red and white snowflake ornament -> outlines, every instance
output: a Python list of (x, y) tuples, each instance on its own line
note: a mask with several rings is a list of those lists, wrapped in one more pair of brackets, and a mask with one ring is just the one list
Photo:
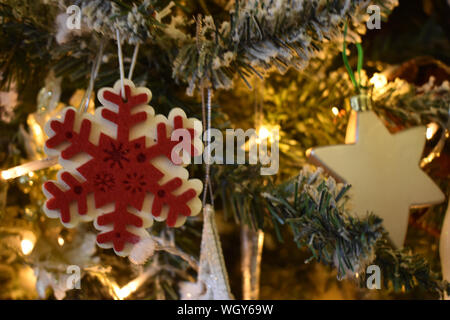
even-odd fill
[[(119, 256), (127, 256), (136, 244), (149, 236), (145, 229), (151, 226), (154, 218), (159, 221), (166, 220), (166, 224), (171, 227), (181, 226), (188, 216), (193, 216), (199, 213), (202, 205), (199, 196), (202, 190), (202, 182), (197, 179), (189, 179), (188, 172), (179, 161), (185, 151), (191, 155), (199, 155), (203, 147), (201, 140), (201, 122), (193, 118), (187, 118), (183, 110), (176, 108), (170, 111), (168, 118), (162, 115), (155, 115), (154, 109), (148, 105), (152, 95), (148, 88), (136, 88), (132, 81), (125, 80), (125, 99), (121, 97), (120, 80), (111, 88), (104, 88), (99, 91), (98, 98), (103, 106), (97, 109), (94, 114), (80, 113), (72, 107), (64, 108), (61, 119), (51, 119), (47, 124), (45, 130), (49, 138), (45, 145), (45, 151), (50, 156), (59, 156), (59, 162), (63, 168), (58, 173), (57, 181), (49, 181), (44, 184), (43, 189), (47, 199), (43, 209), (49, 217), (60, 218), (63, 225), (70, 228), (75, 226), (81, 221), (94, 221), (94, 225), (100, 232), (97, 237), (97, 244), (103, 248), (113, 248)], [(177, 129), (186, 129), (190, 138), (190, 148), (179, 150), (180, 141), (171, 141), (172, 132)]]

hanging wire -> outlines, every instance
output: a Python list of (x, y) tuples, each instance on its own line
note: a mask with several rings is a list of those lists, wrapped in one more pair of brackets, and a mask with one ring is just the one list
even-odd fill
[(357, 82), (353, 71), (348, 60), (346, 51), (347, 43), (346, 39), (348, 26), (348, 22), (346, 21), (344, 29), (344, 36), (342, 56), (344, 64), (357, 93), (360, 93), (361, 89), (364, 88), (361, 84), (361, 71), (363, 64), (363, 49), (361, 43), (356, 43), (358, 54), (357, 70), (358, 76), (358, 80)]
[[(205, 175), (202, 202), (203, 208), (205, 208), (207, 203), (207, 199), (208, 191), (209, 189), (210, 200), (212, 205), (214, 205), (214, 200), (213, 196), (212, 185), (210, 177), (210, 168), (211, 131), (210, 133), (211, 125), (211, 107), (212, 89), (208, 85), (207, 92), (207, 97), (205, 102), (205, 85), (206, 79), (202, 79), (200, 86), (201, 93), (202, 107), (202, 120), (203, 132), (207, 132), (206, 144)], [(197, 50), (200, 55), (203, 48), (202, 37), (202, 24), (201, 15), (199, 14), (196, 20), (196, 40)]]
[(126, 99), (125, 92), (124, 77), (125, 79), (124, 72), (123, 59), (122, 50), (121, 46), (120, 33), (118, 29), (116, 29), (116, 35), (118, 51), (119, 67), (120, 74), (121, 88), (121, 94), (123, 99)]
[[(100, 43), (99, 51), (94, 61), (92, 66), (89, 84), (85, 94), (81, 102), (79, 107), (79, 111), (86, 112), (87, 112), (88, 106), (89, 106), (90, 98), (94, 88), (94, 84), (98, 74), (102, 59), (104, 48), (104, 42), (103, 39)], [(83, 109), (83, 105), (84, 103), (84, 107)]]
[(210, 177), (210, 167), (211, 143), (211, 106), (212, 90), (209, 86), (207, 89), (207, 99), (205, 107), (204, 88), (202, 85), (201, 95), (202, 93), (202, 110), (203, 118), (206, 118), (206, 124), (203, 124), (207, 134), (206, 139), (207, 146), (206, 144), (205, 174), (204, 186), (202, 203), (204, 208), (206, 206), (207, 202), (208, 188), (209, 190), (210, 199), (213, 206), (214, 204), (214, 200), (213, 196), (212, 185)]
[(134, 70), (136, 63), (139, 50), (139, 46), (140, 46), (139, 42), (138, 42), (135, 47), (133, 54), (132, 60), (130, 68), (128, 75), (128, 79), (130, 80), (132, 79)]
[[(207, 147), (208, 153), (208, 157), (210, 157), (211, 151), (211, 115), (212, 105), (211, 101), (212, 97), (212, 89), (208, 86), (207, 93), (207, 120), (208, 124), (207, 125), (207, 141), (208, 145)], [(207, 180), (209, 185), (209, 189), (211, 205), (214, 207), (214, 198), (213, 193), (212, 184), (210, 176), (210, 162), (206, 164)]]

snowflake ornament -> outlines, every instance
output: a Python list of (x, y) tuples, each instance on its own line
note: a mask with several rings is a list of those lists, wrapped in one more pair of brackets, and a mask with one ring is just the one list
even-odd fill
[[(204, 147), (201, 141), (201, 122), (193, 118), (187, 118), (183, 110), (176, 108), (171, 111), (167, 118), (162, 115), (155, 115), (154, 109), (148, 105), (152, 95), (149, 89), (135, 86), (131, 81), (125, 79), (125, 99), (121, 97), (120, 80), (111, 88), (104, 88), (99, 91), (98, 98), (103, 106), (96, 109), (95, 114), (80, 113), (72, 107), (64, 108), (61, 119), (51, 119), (46, 125), (45, 130), (49, 138), (45, 145), (45, 152), (50, 156), (59, 156), (59, 162), (63, 168), (58, 173), (57, 181), (49, 181), (44, 184), (43, 189), (47, 199), (43, 209), (50, 218), (60, 218), (63, 225), (70, 228), (75, 226), (81, 221), (94, 221), (94, 225), (100, 232), (97, 236), (97, 244), (103, 248), (112, 248), (120, 256), (127, 256), (136, 244), (149, 236), (145, 229), (151, 226), (154, 218), (159, 221), (165, 220), (168, 227), (177, 227), (183, 224), (188, 216), (193, 216), (199, 213), (202, 205), (199, 196), (202, 189), (202, 182), (197, 179), (188, 179), (188, 173), (180, 159), (185, 157), (199, 155)], [(184, 129), (191, 138), (187, 148), (180, 148), (183, 138), (171, 140), (172, 134), (176, 129)]]

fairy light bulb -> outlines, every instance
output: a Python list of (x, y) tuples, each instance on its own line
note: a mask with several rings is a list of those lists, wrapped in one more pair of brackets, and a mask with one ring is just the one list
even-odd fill
[(59, 245), (62, 246), (64, 245), (65, 241), (63, 237), (59, 236), (57, 240)]
[(334, 116), (338, 116), (339, 112), (339, 109), (337, 107), (333, 107), (331, 110)]
[(268, 128), (263, 125), (263, 126), (260, 127), (258, 134), (259, 139), (262, 140), (263, 140), (269, 137), (270, 136), (270, 132), (269, 132)]
[(369, 83), (373, 85), (375, 89), (380, 89), (384, 87), (387, 83), (387, 77), (380, 73), (375, 73), (369, 81)]
[(427, 125), (426, 134), (426, 138), (427, 140), (431, 140), (437, 131), (439, 127), (436, 123), (432, 122)]
[(42, 159), (29, 162), (9, 169), (3, 170), (0, 173), (0, 179), (7, 180), (14, 179), (18, 177), (23, 176), (27, 174), (31, 177), (34, 175), (33, 171), (35, 171), (46, 168), (50, 167), (58, 163), (58, 157), (52, 157), (50, 158)]
[(25, 168), (18, 166), (1, 172), (1, 177), (3, 180), (7, 180), (16, 178), (17, 177), (22, 176), (28, 173), (28, 169), (27, 171)]
[(119, 300), (122, 300), (126, 298), (132, 293), (136, 291), (140, 285), (142, 281), (140, 278), (138, 278), (134, 280), (128, 283), (128, 284), (121, 288), (118, 285), (114, 284), (113, 287), (114, 291), (116, 295)]
[(277, 135), (277, 130), (279, 130), (279, 126), (278, 125), (272, 126), (261, 125), (258, 130), (258, 135), (256, 139), (256, 143), (259, 144), (266, 140), (271, 143), (273, 143)]
[(33, 251), (34, 247), (34, 242), (32, 240), (28, 239), (23, 239), (21, 242), (21, 249), (24, 255), (28, 255)]

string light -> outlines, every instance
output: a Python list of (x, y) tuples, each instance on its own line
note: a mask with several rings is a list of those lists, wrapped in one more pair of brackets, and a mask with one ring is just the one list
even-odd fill
[(8, 180), (16, 178), (27, 174), (31, 177), (33, 176), (32, 172), (35, 171), (53, 166), (58, 163), (58, 159), (59, 158), (55, 157), (29, 162), (0, 172), (0, 178), (4, 180)]
[(334, 116), (338, 116), (339, 112), (339, 109), (337, 107), (333, 107), (332, 110), (331, 110), (334, 115)]
[(119, 300), (122, 300), (128, 297), (131, 293), (135, 292), (138, 288), (140, 283), (137, 282), (138, 279), (135, 280), (130, 282), (126, 285), (124, 287), (120, 288), (116, 285), (113, 286), (115, 292)]
[(384, 87), (387, 83), (387, 79), (383, 74), (379, 73), (375, 73), (369, 81), (369, 83), (373, 85), (375, 89), (380, 89)]
[(433, 122), (427, 125), (426, 134), (426, 139), (430, 141), (435, 134), (439, 128), (438, 124), (437, 124)]
[(21, 242), (21, 249), (24, 255), (28, 255), (33, 251), (34, 247), (34, 241), (33, 241), (29, 239), (23, 239)]
[(262, 140), (264, 140), (269, 137), (271, 136), (271, 134), (266, 126), (262, 125), (259, 129), (258, 132), (258, 136), (257, 143), (260, 144)]
[(119, 300), (122, 300), (126, 298), (138, 289), (147, 279), (150, 275), (150, 272), (146, 272), (144, 273), (121, 288), (115, 283), (113, 284), (113, 288), (114, 292)]
[(267, 139), (268, 142), (273, 143), (275, 139), (274, 132), (275, 131), (279, 130), (279, 126), (278, 125), (272, 126), (265, 125), (261, 125), (259, 129), (258, 130), (258, 135), (255, 142), (258, 144), (259, 144), (263, 143), (261, 142)]
[(34, 140), (35, 138), (36, 145), (40, 146), (44, 145), (45, 141), (45, 135), (41, 127), (34, 117), (29, 117), (27, 120), (27, 122), (32, 131), (34, 135)]
[(138, 289), (148, 278), (152, 276), (159, 271), (159, 268), (154, 266), (150, 266), (146, 271), (130, 282), (121, 288), (116, 284), (118, 283), (112, 283), (112, 288), (118, 300), (122, 300), (126, 298)]
[(59, 245), (62, 246), (63, 246), (65, 242), (63, 238), (60, 236), (59, 236), (57, 240)]

